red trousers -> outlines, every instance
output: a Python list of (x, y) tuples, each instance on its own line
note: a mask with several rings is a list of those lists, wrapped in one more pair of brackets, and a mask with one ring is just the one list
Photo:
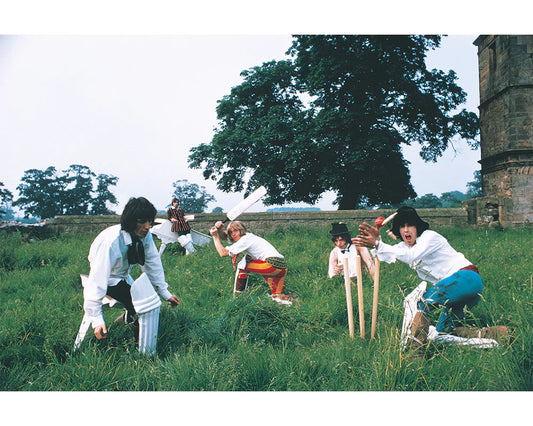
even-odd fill
[(247, 273), (250, 272), (256, 273), (262, 276), (267, 282), (270, 288), (272, 295), (276, 295), (283, 294), (287, 269), (278, 269), (269, 264), (267, 261), (261, 260), (254, 260), (246, 263), (246, 269), (239, 271), (237, 287), (239, 290), (239, 283), (244, 290), (247, 277)]

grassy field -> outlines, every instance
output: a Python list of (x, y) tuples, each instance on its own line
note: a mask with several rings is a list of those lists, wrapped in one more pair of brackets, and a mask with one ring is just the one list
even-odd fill
[[(108, 340), (98, 342), (90, 331), (81, 349), (73, 354), (72, 347), (83, 313), (83, 300), (79, 274), (89, 272), (87, 254), (94, 235), (69, 235), (32, 242), (18, 234), (0, 233), (0, 390), (7, 391), (521, 391), (533, 389), (533, 334), (532, 229), (510, 230), (436, 229), (480, 269), (484, 282), (483, 300), (469, 312), (468, 322), (479, 326), (501, 324), (514, 329), (511, 342), (495, 349), (431, 346), (424, 359), (417, 359), (400, 351), (399, 343), (403, 313), (402, 300), (420, 281), (405, 264), (382, 264), (377, 337), (369, 341), (372, 303), (372, 284), (368, 273), (364, 275), (364, 295), (366, 339), (359, 338), (357, 290), (352, 288), (356, 337), (349, 339), (343, 278), (327, 279), (327, 256), (333, 246), (327, 235), (328, 228), (291, 227), (265, 236), (285, 255), (289, 266), (286, 289), (298, 297), (298, 302), (292, 307), (275, 304), (267, 297), (268, 287), (260, 277), (250, 276), (251, 288), (240, 297), (232, 298), (234, 272), (229, 258), (221, 259), (211, 245), (190, 256), (183, 256), (176, 245), (169, 246), (163, 255), (163, 263), (171, 291), (181, 299), (180, 307), (172, 309), (165, 302), (161, 310), (157, 356), (149, 358), (138, 355), (131, 330), (125, 327), (111, 327)], [(110, 309), (105, 311), (106, 323), (110, 324), (121, 311)]]

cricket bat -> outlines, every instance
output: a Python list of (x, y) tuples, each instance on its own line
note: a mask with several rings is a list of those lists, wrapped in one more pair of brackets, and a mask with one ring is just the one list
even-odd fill
[(226, 214), (226, 218), (223, 222), (227, 222), (228, 220), (233, 221), (239, 216), (267, 194), (267, 189), (263, 186), (261, 186), (250, 194), (250, 195), (243, 200), (234, 207)]

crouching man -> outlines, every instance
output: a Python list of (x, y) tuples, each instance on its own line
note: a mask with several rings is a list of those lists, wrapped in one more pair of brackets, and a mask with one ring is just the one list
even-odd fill
[[(93, 327), (97, 339), (107, 338), (107, 329), (102, 313), (102, 300), (106, 295), (125, 305), (126, 311), (119, 321), (123, 321), (127, 324), (132, 324), (136, 340), (139, 344), (139, 352), (151, 355), (155, 353), (159, 315), (160, 297), (170, 302), (172, 307), (176, 307), (180, 300), (169, 292), (160, 258), (150, 231), (157, 212), (154, 206), (145, 197), (130, 198), (121, 216), (120, 225), (111, 226), (100, 233), (93, 242), (89, 250), (90, 273), (84, 285), (84, 310)], [(138, 263), (144, 274), (135, 283), (130, 274), (131, 267)]]
[(352, 240), (359, 247), (375, 247), (379, 259), (388, 263), (399, 261), (405, 263), (415, 270), (420, 278), (432, 284), (430, 288), (422, 294), (410, 326), (410, 341), (407, 347), (414, 348), (420, 355), (428, 337), (430, 322), (429, 313), (439, 307), (444, 307), (435, 330), (439, 333), (453, 333), (461, 337), (473, 337), (497, 339), (505, 339), (508, 333), (507, 327), (503, 326), (486, 327), (478, 330), (460, 326), (465, 316), (465, 308), (469, 309), (476, 305), (481, 298), (483, 283), (477, 268), (461, 253), (456, 251), (443, 236), (429, 229), (429, 224), (420, 218), (415, 209), (404, 206), (398, 209), (392, 223), (392, 233), (402, 241), (392, 246), (381, 241), (378, 229), (365, 222), (358, 227), (361, 234)]
[[(234, 294), (243, 292), (247, 288), (248, 272), (256, 273), (262, 276), (270, 287), (272, 299), (278, 303), (291, 306), (294, 300), (292, 295), (284, 294), (285, 280), (287, 269), (284, 256), (279, 253), (268, 241), (248, 231), (243, 223), (239, 221), (231, 221), (226, 231), (222, 230), (225, 224), (221, 221), (217, 221), (210, 231), (216, 249), (221, 257), (231, 256), (237, 270), (234, 286)], [(229, 239), (233, 244), (225, 247), (221, 242), (221, 238), (225, 240)], [(245, 255), (237, 265), (236, 263), (237, 256), (241, 253)]]

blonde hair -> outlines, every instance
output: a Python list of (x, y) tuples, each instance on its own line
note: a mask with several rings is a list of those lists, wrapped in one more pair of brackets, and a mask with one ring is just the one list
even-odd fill
[(238, 221), (232, 221), (228, 226), (226, 231), (225, 232), (226, 235), (231, 241), (235, 241), (231, 238), (230, 234), (230, 230), (235, 230), (239, 232), (240, 236), (241, 236), (245, 235), (247, 231), (246, 228), (242, 222)]

